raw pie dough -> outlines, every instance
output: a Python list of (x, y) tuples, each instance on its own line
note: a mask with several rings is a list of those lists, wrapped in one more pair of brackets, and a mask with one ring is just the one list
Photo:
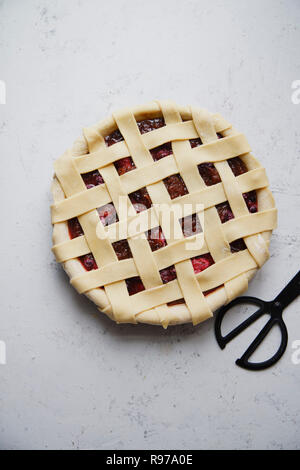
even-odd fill
[[(54, 201), (52, 206), (53, 240), (53, 252), (68, 274), (72, 284), (79, 293), (84, 293), (97, 305), (100, 310), (118, 323), (135, 323), (140, 322), (165, 326), (190, 322), (195, 325), (211, 317), (216, 309), (246, 291), (250, 279), (269, 257), (269, 240), (276, 223), (277, 214), (265, 170), (251, 154), (249, 145), (244, 135), (238, 132), (221, 116), (195, 107), (181, 107), (172, 102), (158, 101), (141, 106), (115, 112), (111, 117), (89, 128), (84, 128), (83, 136), (55, 162), (55, 174), (52, 189)], [(109, 236), (114, 224), (100, 227), (98, 208), (112, 202), (118, 214), (118, 195), (128, 195), (145, 186), (153, 203), (182, 204), (204, 203), (204, 211), (199, 212), (199, 218), (204, 221), (204, 232), (174, 240), (171, 234), (163, 248), (152, 252), (145, 235), (129, 237), (128, 241), (133, 257), (119, 261), (112, 246), (112, 240)], [(180, 174), (189, 192), (172, 200), (162, 180), (174, 174)], [(207, 162), (213, 163), (222, 181), (207, 187), (196, 166)], [(162, 215), (152, 207), (135, 215), (141, 225), (141, 234), (150, 229), (145, 214), (150, 210), (156, 224), (164, 230)], [(209, 253), (215, 262), (204, 270), (195, 274), (190, 258)], [(142, 134), (135, 122), (163, 117), (165, 125), (152, 131)], [(116, 170), (114, 162), (130, 155), (136, 168), (120, 176)], [(88, 189), (81, 175), (98, 169), (104, 183)], [(140, 277), (145, 287), (143, 291), (130, 296), (124, 280), (136, 276)], [(227, 200), (235, 217), (225, 223), (221, 223), (216, 206)], [(171, 142), (172, 153), (158, 161), (153, 160), (149, 150)], [(70, 239), (67, 220), (78, 217), (84, 235)], [(258, 209), (257, 213), (250, 213), (242, 194), (256, 190)], [(227, 161), (238, 156), (248, 169), (236, 178)], [(78, 257), (92, 253), (98, 268), (86, 272)], [(176, 278), (164, 284), (158, 271), (175, 265)], [(120, 130), (124, 140), (108, 147), (105, 142), (105, 137), (116, 130)], [(246, 249), (232, 254), (229, 243), (243, 238)], [(201, 249), (186, 250), (186, 245), (198, 239), (203, 241)], [(193, 148), (190, 144), (190, 139), (200, 139), (203, 144)], [(127, 220), (120, 219), (117, 224), (127, 224)], [(173, 303), (184, 298), (184, 303)], [(207, 296), (202, 293), (212, 290)]]

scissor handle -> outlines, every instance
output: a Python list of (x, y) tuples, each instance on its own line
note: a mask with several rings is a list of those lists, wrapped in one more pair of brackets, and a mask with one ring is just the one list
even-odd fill
[[(224, 349), (227, 343), (228, 343), (264, 314), (268, 303), (254, 297), (248, 296), (243, 296), (235, 299), (220, 309), (216, 317), (215, 324), (215, 335), (218, 343), (222, 350)], [(256, 311), (240, 324), (229, 333), (225, 336), (222, 335), (221, 330), (221, 325), (224, 317), (227, 312), (232, 308), (239, 304), (250, 304), (258, 306), (258, 310)]]
[[(262, 370), (267, 368), (274, 364), (281, 358), (285, 351), (287, 346), (288, 338), (288, 334), (286, 326), (284, 322), (280, 316), (275, 317), (271, 317), (264, 327), (250, 345), (241, 358), (236, 360), (236, 364), (241, 367), (248, 370)], [(264, 339), (276, 323), (279, 327), (281, 332), (281, 342), (279, 347), (276, 353), (268, 360), (256, 363), (248, 361), (250, 357), (259, 346)]]
[[(227, 305), (221, 308), (217, 315), (215, 323), (215, 336), (220, 347), (224, 349), (227, 343), (237, 336), (241, 332), (264, 314), (269, 314), (271, 317), (264, 327), (250, 345), (241, 358), (236, 361), (236, 364), (248, 370), (261, 370), (271, 366), (278, 361), (286, 350), (288, 338), (288, 334), (286, 326), (282, 318), (283, 309), (291, 303), (300, 293), (300, 270), (273, 301), (267, 302), (261, 300), (254, 297), (240, 297), (234, 300)], [(221, 333), (221, 324), (224, 317), (228, 310), (238, 304), (248, 304), (258, 305), (258, 310), (224, 337)], [(280, 345), (276, 353), (269, 359), (265, 361), (257, 363), (248, 361), (250, 357), (258, 347), (276, 323), (281, 331), (281, 340)]]

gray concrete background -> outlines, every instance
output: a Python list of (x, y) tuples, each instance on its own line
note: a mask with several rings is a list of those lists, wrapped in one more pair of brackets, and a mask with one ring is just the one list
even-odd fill
[(92, 303), (77, 294), (68, 284), (68, 279), (51, 254), (50, 189), (53, 162), (79, 135), (83, 126), (92, 124), (117, 108), (158, 98), (171, 98), (182, 104), (196, 104), (221, 113), (248, 137), (254, 153), (266, 167), (279, 211), (279, 225), (272, 239), (270, 259), (251, 283), (249, 293), (271, 299), (299, 269), (299, 184), (300, 104), (292, 104), (292, 82), (300, 78), (300, 2), (296, 0), (157, 1), (0, 0), (0, 77), (7, 85), (7, 105), (0, 105), (1, 186), (1, 301), (0, 340), (7, 342), (7, 365), (0, 365), (0, 449), (61, 449), (82, 448), (113, 449), (148, 448), (167, 449), (300, 448), (299, 366), (292, 362), (292, 342), (299, 339), (299, 299), (291, 305), (285, 315), (290, 334), (290, 341), (285, 355), (275, 368), (256, 374), (236, 368), (234, 361), (243, 351), (243, 346), (258, 332), (259, 324), (221, 352), (215, 344), (212, 320), (196, 328), (185, 326), (164, 330), (158, 327), (116, 325), (98, 313)]

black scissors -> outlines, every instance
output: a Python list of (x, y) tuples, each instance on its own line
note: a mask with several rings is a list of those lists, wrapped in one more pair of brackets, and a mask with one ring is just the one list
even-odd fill
[[(266, 324), (242, 356), (242, 357), (236, 360), (236, 364), (244, 369), (253, 370), (260, 370), (268, 368), (277, 362), (285, 352), (288, 340), (288, 334), (286, 326), (282, 318), (283, 311), (300, 293), (300, 270), (294, 277), (273, 301), (264, 301), (254, 297), (248, 296), (239, 297), (220, 309), (216, 317), (215, 326), (215, 333), (217, 341), (222, 350), (228, 343), (264, 314), (269, 314), (270, 318)], [(262, 342), (275, 324), (279, 326), (281, 334), (281, 342), (277, 351), (272, 357), (265, 361), (256, 363), (248, 361), (250, 357)], [(240, 304), (251, 304), (259, 307), (253, 314), (224, 337), (221, 333), (221, 327), (222, 321), (226, 313), (233, 307)]]

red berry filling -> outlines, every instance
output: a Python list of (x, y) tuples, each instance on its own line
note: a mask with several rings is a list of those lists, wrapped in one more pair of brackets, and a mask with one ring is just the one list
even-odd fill
[(125, 280), (127, 286), (128, 292), (130, 296), (135, 294), (141, 291), (145, 290), (145, 288), (140, 277), (138, 276), (136, 276)]
[(218, 212), (221, 222), (222, 223), (224, 223), (234, 218), (234, 216), (230, 206), (228, 202), (226, 200), (226, 202), (219, 204), (215, 206)]
[(197, 214), (193, 214), (191, 215), (183, 218), (179, 220), (184, 236), (185, 237), (189, 237), (196, 234), (201, 232), (201, 225)]
[(238, 239), (230, 243), (231, 252), (233, 253), (241, 251), (247, 248), (243, 239)]
[(136, 167), (131, 157), (126, 157), (114, 162), (114, 165), (117, 171), (120, 176), (131, 170), (135, 169)]
[(132, 253), (130, 249), (130, 247), (127, 240), (124, 239), (124, 240), (117, 241), (113, 243), (112, 244), (112, 245), (117, 256), (118, 260), (122, 260), (130, 258), (132, 258)]
[(156, 227), (149, 230), (146, 232), (146, 236), (148, 240), (150, 247), (152, 251), (155, 251), (167, 245), (164, 235), (162, 231), (161, 227)]
[(165, 126), (165, 123), (163, 118), (161, 117), (159, 118), (148, 119), (137, 122), (137, 124), (141, 134), (144, 134), (154, 130), (162, 127)]
[(92, 188), (96, 186), (104, 183), (104, 181), (98, 170), (94, 170), (94, 171), (89, 172), (81, 175), (84, 182), (87, 188), (88, 189)]
[(242, 160), (238, 157), (234, 157), (227, 160), (228, 163), (231, 169), (235, 176), (238, 176), (246, 172), (247, 172), (247, 170), (246, 166)]
[(106, 226), (116, 222), (119, 220), (114, 206), (113, 203), (109, 203), (97, 209), (100, 219), (104, 226)]
[(206, 269), (214, 263), (212, 256), (209, 253), (198, 256), (197, 256), (191, 259), (194, 270), (194, 271), (196, 274)]
[(68, 220), (68, 225), (69, 235), (71, 239), (78, 237), (84, 234), (84, 233), (77, 217)]
[(168, 177), (163, 180), (164, 183), (166, 187), (171, 198), (171, 200), (189, 193), (184, 182), (180, 174), (176, 174)]
[(219, 174), (213, 163), (203, 163), (198, 165), (198, 170), (202, 178), (207, 186), (210, 186), (221, 182), (221, 179)]
[[(203, 144), (203, 143), (200, 137), (199, 138), (191, 139), (190, 140), (190, 144), (192, 148), (194, 148)], [(218, 133), (217, 132), (218, 139), (219, 139), (223, 138), (222, 134)]]
[(87, 271), (94, 270), (92, 269), (97, 269), (98, 267), (92, 253), (90, 253), (79, 257), (79, 259), (82, 264)]
[(185, 304), (185, 300), (183, 298), (181, 299), (180, 299), (173, 301), (167, 303), (168, 306), (171, 306), (181, 304)]
[(176, 270), (174, 265), (173, 265), (161, 270), (160, 269), (160, 274), (163, 284), (165, 284), (177, 278)]
[(157, 147), (150, 150), (150, 152), (152, 156), (154, 161), (157, 161), (171, 154), (172, 154), (172, 150), (171, 143), (169, 142)]
[(118, 129), (116, 130), (107, 136), (105, 138), (105, 142), (107, 146), (110, 146), (124, 140), (124, 139), (120, 131)]
[(137, 213), (139, 213), (143, 211), (144, 210), (148, 209), (152, 206), (152, 202), (148, 192), (146, 188), (142, 188), (128, 195)]
[(202, 145), (202, 142), (200, 138), (196, 138), (194, 139), (190, 139), (190, 144), (192, 148), (194, 148), (198, 146)]
[(247, 206), (250, 213), (256, 213), (258, 210), (257, 195), (255, 190), (254, 190), (247, 193), (243, 193), (243, 196)]

